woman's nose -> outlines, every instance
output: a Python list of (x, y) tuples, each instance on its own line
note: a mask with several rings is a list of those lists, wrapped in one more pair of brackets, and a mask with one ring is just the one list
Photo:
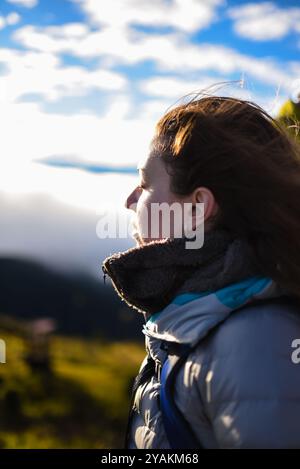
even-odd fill
[(127, 198), (125, 202), (125, 208), (134, 210), (135, 211), (137, 200), (136, 190), (133, 190)]

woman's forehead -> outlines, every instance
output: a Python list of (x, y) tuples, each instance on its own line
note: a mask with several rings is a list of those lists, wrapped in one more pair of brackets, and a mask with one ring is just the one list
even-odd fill
[(147, 173), (154, 170), (159, 163), (158, 162), (159, 159), (154, 157), (151, 153), (141, 158), (137, 166), (137, 169), (146, 173)]

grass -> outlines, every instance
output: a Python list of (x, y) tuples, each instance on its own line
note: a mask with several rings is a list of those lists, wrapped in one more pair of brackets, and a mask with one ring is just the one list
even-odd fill
[(112, 343), (101, 340), (88, 340), (55, 336), (51, 340), (51, 361), (52, 365), (50, 373), (33, 371), (26, 361), (26, 344), (22, 337), (0, 329), (0, 337), (6, 341), (6, 364), (0, 364), (0, 448), (122, 448), (128, 412), (131, 384), (145, 355), (145, 351), (142, 345), (129, 342)]

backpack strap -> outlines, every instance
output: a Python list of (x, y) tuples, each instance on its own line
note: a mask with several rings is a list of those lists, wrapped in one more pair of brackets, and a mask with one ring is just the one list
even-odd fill
[[(161, 384), (160, 391), (160, 405), (164, 427), (170, 445), (172, 449), (203, 449), (202, 445), (196, 436), (190, 425), (175, 403), (174, 395), (175, 379), (178, 372), (182, 365), (193, 348), (186, 344), (175, 344), (176, 349), (177, 348), (175, 360), (172, 360), (172, 366), (169, 356), (165, 361), (162, 367), (160, 380)], [(164, 342), (164, 346), (168, 346), (170, 351), (174, 343)], [(181, 345), (181, 350), (176, 346)]]

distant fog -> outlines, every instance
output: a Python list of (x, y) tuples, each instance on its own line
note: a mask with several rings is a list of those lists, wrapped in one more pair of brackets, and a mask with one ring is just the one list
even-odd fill
[(96, 234), (96, 226), (100, 216), (95, 213), (84, 211), (84, 209), (75, 208), (59, 202), (45, 194), (38, 195), (12, 196), (0, 191), (0, 212), (1, 216), (0, 249), (0, 258), (9, 256), (35, 259), (51, 267), (68, 273), (84, 272), (98, 278), (102, 276), (101, 263), (105, 257), (117, 251), (122, 251), (135, 245), (131, 238), (121, 239), (99, 239)]

